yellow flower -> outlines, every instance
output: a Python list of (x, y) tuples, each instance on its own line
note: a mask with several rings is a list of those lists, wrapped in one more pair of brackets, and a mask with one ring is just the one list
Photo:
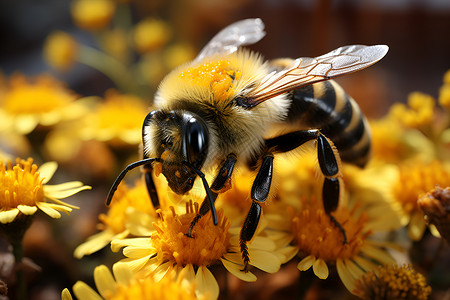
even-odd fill
[(85, 119), (85, 125), (80, 133), (85, 140), (94, 139), (105, 142), (106, 141), (116, 144), (127, 144), (136, 145), (140, 143), (142, 138), (142, 124), (145, 117), (148, 112), (148, 107), (143, 100), (136, 96), (129, 94), (120, 94), (113, 90), (109, 90), (105, 95), (105, 101), (97, 107), (97, 110)]
[[(247, 281), (256, 281), (256, 276), (251, 272), (242, 272), (243, 264), (239, 247), (239, 235), (240, 227), (230, 227), (231, 223), (225, 216), (222, 209), (217, 210), (218, 226), (213, 225), (210, 212), (202, 217), (194, 228), (192, 238), (186, 236), (190, 224), (198, 211), (198, 204), (193, 205), (192, 202), (187, 202), (185, 214), (177, 214), (172, 206), (170, 210), (161, 212), (161, 219), (153, 224), (157, 231), (149, 237), (136, 238), (125, 240), (112, 241), (113, 252), (125, 246), (123, 253), (128, 257), (120, 262), (128, 265), (134, 272), (138, 272), (146, 276), (150, 274), (157, 278), (161, 278), (173, 272), (186, 272), (188, 278), (197, 280), (196, 294), (200, 297), (209, 295), (215, 300), (219, 294), (219, 285), (208, 267), (221, 262), (229, 272), (241, 279)], [(275, 243), (269, 238), (260, 233), (265, 229), (261, 225), (259, 230), (249, 246), (250, 264), (264, 271), (271, 273), (277, 272), (284, 257), (275, 252)]]
[[(154, 280), (151, 276), (142, 279), (138, 278), (130, 271), (128, 267), (119, 263), (113, 265), (113, 275), (106, 266), (102, 265), (95, 268), (94, 273), (94, 280), (97, 288), (97, 292), (82, 281), (78, 281), (73, 287), (73, 291), (76, 297), (81, 300), (99, 300), (104, 299), (108, 300), (147, 299), (170, 300), (168, 299), (182, 300), (199, 299), (194, 295), (195, 285), (191, 284), (185, 280), (182, 273), (177, 278), (169, 277), (163, 279), (159, 281)], [(62, 300), (70, 300), (73, 298), (67, 288), (62, 291)]]
[(8, 123), (7, 125), (19, 133), (23, 134), (27, 134), (34, 130), (38, 124), (45, 126), (50, 126), (66, 120), (72, 120), (80, 117), (86, 112), (86, 108), (81, 101), (74, 101), (77, 97), (73, 92), (65, 88), (62, 83), (49, 76), (43, 75), (37, 77), (32, 81), (27, 79), (22, 75), (19, 74), (10, 78), (9, 87), (0, 101), (1, 106), (0, 115), (4, 114), (7, 118), (2, 118), (2, 122)]
[(421, 274), (415, 271), (411, 265), (407, 265), (400, 267), (395, 264), (391, 266), (380, 266), (375, 270), (365, 274), (359, 278), (355, 285), (354, 294), (365, 300), (376, 300), (380, 299), (387, 300), (427, 300), (431, 292), (431, 288), (427, 285), (425, 277)]
[(187, 44), (180, 43), (169, 46), (164, 52), (164, 60), (168, 70), (171, 70), (180, 65), (189, 61), (192, 61), (195, 57), (196, 52), (191, 45)]
[(113, 1), (107, 0), (76, 0), (72, 2), (71, 9), (71, 14), (74, 21), (76, 25), (82, 29), (89, 30), (97, 30), (102, 29), (108, 25), (113, 17), (115, 13), (116, 5)]
[(74, 38), (69, 34), (62, 31), (54, 31), (47, 37), (44, 45), (43, 52), (44, 58), (48, 63), (51, 66), (58, 70), (65, 71), (71, 68), (75, 61), (78, 53), (78, 44)]
[(125, 31), (121, 29), (113, 29), (104, 33), (101, 40), (103, 47), (107, 53), (119, 60), (126, 63), (128, 58), (127, 35)]
[[(335, 266), (342, 281), (349, 291), (353, 290), (355, 279), (364, 272), (372, 270), (377, 264), (386, 264), (394, 261), (388, 252), (383, 248), (388, 246), (371, 238), (374, 232), (394, 229), (401, 226), (396, 213), (384, 199), (387, 195), (387, 190), (380, 189), (385, 183), (382, 179), (385, 174), (379, 170), (360, 170), (359, 168), (343, 165), (342, 171), (345, 184), (345, 192), (338, 208), (333, 214), (334, 218), (340, 223), (346, 234), (347, 241), (345, 245), (343, 235), (340, 230), (325, 212), (321, 201), (322, 183), (320, 171), (317, 171), (317, 161), (310, 156), (304, 153), (300, 159), (289, 157), (277, 157), (280, 168), (278, 192), (275, 196), (275, 202), (267, 207), (269, 227), (278, 229), (279, 240), (288, 240), (294, 247), (285, 249), (283, 253), (287, 257), (291, 257), (301, 253), (302, 258), (297, 267), (301, 272), (312, 268), (317, 277), (324, 279), (328, 278), (329, 272), (329, 266)], [(280, 232), (285, 232), (282, 238)]]
[[(136, 236), (151, 235), (154, 230), (152, 223), (157, 219), (157, 214), (153, 207), (144, 181), (139, 179), (133, 187), (129, 187), (123, 183), (120, 185), (113, 198), (109, 209), (106, 214), (100, 214), (99, 218), (101, 222), (97, 227), (102, 231), (88, 238), (86, 242), (78, 246), (74, 252), (74, 256), (79, 259), (85, 255), (89, 255), (101, 249), (107, 245), (113, 240), (122, 239), (131, 234)], [(160, 180), (154, 180), (158, 190), (163, 187), (165, 183)], [(170, 200), (160, 196), (160, 202), (163, 206)]]
[(171, 39), (172, 33), (170, 28), (168, 24), (161, 20), (155, 19), (145, 19), (137, 24), (134, 29), (133, 36), (136, 49), (139, 53), (144, 53), (156, 50), (162, 47)]
[(419, 92), (414, 92), (409, 94), (408, 101), (408, 106), (401, 103), (395, 103), (391, 108), (389, 114), (395, 118), (408, 127), (417, 128), (423, 125), (428, 125), (432, 123), (434, 119), (435, 100), (432, 96)]
[(59, 200), (75, 194), (83, 190), (91, 189), (89, 186), (84, 186), (81, 182), (75, 181), (54, 185), (45, 184), (50, 180), (57, 168), (56, 163), (49, 162), (42, 165), (39, 169), (32, 159), (22, 160), (18, 158), (14, 167), (10, 161), (5, 167), (2, 160), (0, 160), (0, 200), (1, 204), (0, 217), (0, 223), (9, 223), (14, 221), (19, 214), (32, 215), (39, 209), (48, 215), (53, 218), (61, 218), (60, 210), (66, 213), (79, 208)]
[(393, 181), (392, 190), (394, 199), (401, 207), (404, 215), (405, 221), (408, 225), (408, 232), (409, 236), (413, 241), (417, 241), (421, 239), (426, 228), (426, 224), (423, 212), (419, 209), (417, 201), (422, 196), (432, 189), (437, 185), (442, 186), (447, 186), (450, 181), (450, 171), (447, 166), (437, 161), (431, 163), (427, 163), (420, 161), (413, 161), (415, 162), (401, 164), (398, 169), (397, 179)]

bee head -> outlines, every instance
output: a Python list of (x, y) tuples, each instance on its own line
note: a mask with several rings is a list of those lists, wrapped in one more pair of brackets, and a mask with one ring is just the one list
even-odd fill
[[(174, 111), (166, 112), (160, 110), (149, 113), (143, 126), (149, 125), (148, 130), (143, 130), (144, 151), (150, 156), (154, 155), (159, 158), (161, 162), (154, 163), (154, 167), (156, 175), (163, 174), (166, 178), (171, 189), (178, 194), (184, 194), (191, 190), (197, 175), (193, 168), (200, 170), (204, 163), (208, 152), (209, 140), (209, 133), (205, 122), (197, 115), (190, 112), (182, 111)], [(145, 137), (148, 134), (150, 138)]]

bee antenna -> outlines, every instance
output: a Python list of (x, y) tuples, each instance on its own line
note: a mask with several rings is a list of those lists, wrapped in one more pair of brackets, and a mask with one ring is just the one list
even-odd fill
[(159, 158), (147, 158), (130, 164), (120, 173), (114, 182), (109, 191), (106, 202), (106, 205), (109, 206), (111, 202), (112, 198), (120, 183), (129, 171), (137, 167), (142, 165), (151, 163), (155, 161), (161, 161), (161, 159)]
[(215, 226), (216, 225), (218, 224), (217, 215), (215, 208), (214, 202), (214, 198), (211, 191), (207, 181), (203, 172), (193, 166), (193, 165), (186, 161), (183, 161), (184, 164), (191, 169), (201, 178), (207, 195), (209, 202), (213, 220)]

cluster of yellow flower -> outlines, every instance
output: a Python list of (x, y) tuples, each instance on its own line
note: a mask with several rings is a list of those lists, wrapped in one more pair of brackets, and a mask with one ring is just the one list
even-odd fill
[[(81, 280), (73, 285), (72, 292), (79, 299), (216, 299), (228, 288), (222, 279), (230, 277), (249, 282), (280, 271), (284, 265), (295, 263), (297, 277), (311, 269), (315, 277), (325, 280), (337, 275), (348, 291), (364, 299), (425, 299), (432, 293), (424, 277), (411, 267), (397, 267), (396, 262), (412, 262), (405, 252), (404, 241), (421, 241), (427, 229), (439, 238), (439, 230), (448, 230), (448, 210), (429, 216), (429, 222), (440, 226), (425, 223), (426, 214), (416, 200), (431, 192), (435, 201), (450, 198), (443, 192), (432, 192), (438, 185), (446, 189), (450, 184), (450, 71), (445, 74), (438, 101), (424, 93), (412, 93), (407, 104), (394, 104), (384, 118), (371, 121), (373, 144), (373, 159), (364, 170), (344, 163), (342, 171), (345, 188), (341, 203), (333, 215), (345, 231), (347, 242), (343, 240), (342, 233), (324, 211), (320, 194), (323, 179), (320, 174), (312, 145), (307, 146), (298, 153), (276, 156), (274, 185), (276, 192), (263, 208), (263, 215), (254, 237), (249, 243), (250, 269), (244, 271), (239, 242), (239, 232), (251, 204), (249, 193), (255, 174), (245, 169), (236, 170), (230, 189), (220, 195), (217, 201), (217, 227), (212, 223), (210, 213), (199, 219), (190, 238), (186, 234), (205, 194), (199, 183), (187, 197), (172, 193), (162, 175), (155, 179), (161, 206), (157, 211), (153, 208), (143, 178), (130, 185), (121, 183), (107, 211), (99, 214), (98, 232), (74, 249), (74, 256), (80, 260), (108, 246), (115, 252), (122, 251), (123, 257), (112, 265), (112, 272), (103, 264), (94, 269), (95, 290)], [(44, 54), (48, 62), (57, 69), (67, 70), (77, 61), (98, 69), (110, 77), (124, 94), (109, 89), (103, 99), (96, 97), (81, 98), (56, 79), (46, 75), (30, 78), (17, 74), (8, 79), (0, 78), (0, 231), (18, 249), (34, 214), (39, 210), (55, 219), (78, 207), (60, 200), (90, 188), (77, 180), (55, 185), (47, 184), (57, 169), (56, 162), (43, 163), (39, 168), (32, 160), (17, 159), (15, 165), (10, 161), (13, 156), (45, 157), (108, 185), (117, 161), (136, 156), (141, 137), (141, 126), (148, 107), (139, 96), (144, 80), (150, 85), (157, 83), (168, 70), (193, 57), (192, 47), (175, 40), (173, 30), (163, 20), (145, 19), (133, 26), (126, 16), (126, 5), (108, 0), (74, 0), (71, 9), (75, 25), (99, 35), (101, 51), (78, 43), (72, 36), (63, 32), (52, 33), (45, 43)], [(63, 289), (62, 299), (72, 299), (71, 291)], [(126, 28), (111, 25), (115, 21), (129, 23)], [(136, 65), (132, 60), (132, 53), (140, 56)], [(21, 251), (16, 251), (16, 261), (22, 260)]]

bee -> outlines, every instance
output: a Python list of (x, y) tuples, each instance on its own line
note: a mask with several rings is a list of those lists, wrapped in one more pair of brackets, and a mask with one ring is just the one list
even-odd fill
[[(321, 172), (324, 176), (322, 199), (325, 212), (343, 235), (343, 243), (347, 243), (345, 231), (332, 215), (337, 208), (343, 187), (340, 169), (341, 160), (363, 167), (369, 159), (371, 146), (368, 123), (355, 101), (331, 78), (358, 71), (375, 63), (384, 57), (389, 49), (386, 45), (365, 46), (361, 45), (344, 46), (316, 58), (279, 59), (265, 62), (260, 55), (242, 48), (247, 45), (254, 44), (264, 37), (264, 23), (259, 19), (247, 19), (232, 24), (222, 30), (205, 46), (194, 60), (175, 69), (163, 79), (155, 96), (154, 103), (157, 108), (147, 115), (142, 126), (143, 159), (127, 166), (119, 175), (110, 190), (107, 200), (108, 206), (117, 187), (128, 171), (142, 165), (150, 198), (155, 208), (160, 207), (152, 173), (164, 175), (170, 188), (177, 194), (186, 194), (191, 190), (197, 177), (201, 179), (206, 192), (206, 196), (185, 235), (193, 237), (193, 229), (200, 218), (211, 211), (213, 221), (217, 226), (217, 217), (214, 203), (219, 194), (230, 188), (233, 171), (237, 165), (245, 165), (257, 170), (250, 194), (252, 203), (240, 233), (240, 248), (245, 272), (249, 263), (247, 244), (252, 238), (258, 225), (262, 210), (261, 206), (269, 197), (274, 169), (275, 154), (291, 151), (310, 141), (314, 141)], [(267, 137), (268, 131), (281, 127), (288, 131), (277, 136)], [(206, 171), (216, 174), (210, 186), (205, 177)]]

